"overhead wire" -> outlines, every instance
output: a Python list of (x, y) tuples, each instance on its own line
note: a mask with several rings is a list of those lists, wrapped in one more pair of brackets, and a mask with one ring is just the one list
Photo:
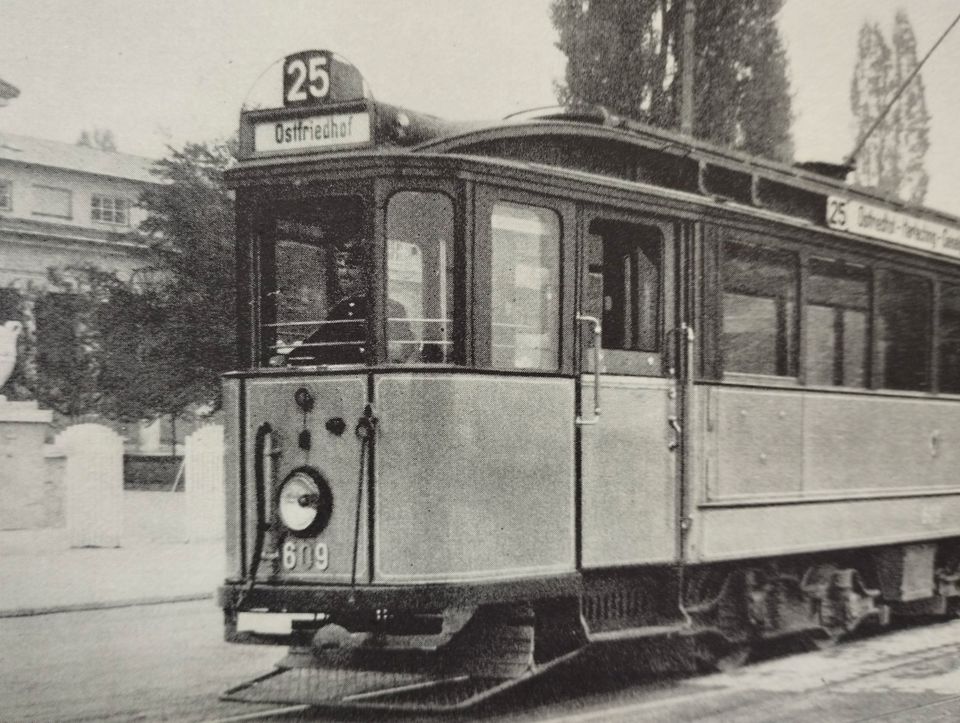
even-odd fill
[(927, 61), (960, 20), (960, 14), (958, 14), (925, 55), (910, 75), (901, 85), (871, 126), (863, 135), (855, 147), (845, 159), (844, 164), (849, 166), (853, 164), (858, 154), (863, 148), (867, 140), (883, 121), (893, 106), (918, 74)]

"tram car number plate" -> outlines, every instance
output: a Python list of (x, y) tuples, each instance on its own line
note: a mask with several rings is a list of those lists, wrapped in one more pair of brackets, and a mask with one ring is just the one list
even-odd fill
[(312, 541), (287, 539), (283, 544), (281, 550), (281, 560), (283, 569), (287, 571), (303, 572), (320, 571), (326, 571), (329, 565), (329, 551), (326, 543)]

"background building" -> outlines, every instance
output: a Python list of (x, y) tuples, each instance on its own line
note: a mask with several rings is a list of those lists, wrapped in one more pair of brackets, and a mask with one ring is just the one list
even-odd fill
[[(153, 160), (110, 150), (5, 133), (0, 122), (0, 322), (15, 319), (24, 323), (18, 370), (4, 388), (5, 393), (23, 394), (23, 381), (42, 380), (51, 364), (69, 364), (74, 350), (81, 344), (77, 316), (77, 292), (83, 269), (94, 267), (130, 279), (137, 270), (150, 266), (151, 250), (135, 230), (146, 214), (136, 206), (142, 191), (157, 181), (151, 173)], [(18, 96), (19, 90), (0, 78), (0, 108)]]

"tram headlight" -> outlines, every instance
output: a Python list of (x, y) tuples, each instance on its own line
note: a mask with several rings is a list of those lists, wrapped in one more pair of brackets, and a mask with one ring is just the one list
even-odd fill
[(292, 471), (280, 487), (277, 510), (281, 521), (292, 533), (303, 536), (317, 534), (325, 528), (332, 513), (333, 503), (332, 494), (329, 486), (317, 470), (309, 467), (303, 467)]

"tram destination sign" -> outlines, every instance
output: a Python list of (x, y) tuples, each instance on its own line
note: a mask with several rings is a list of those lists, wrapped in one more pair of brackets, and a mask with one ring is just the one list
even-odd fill
[[(374, 133), (371, 107), (366, 95), (364, 80), (357, 68), (343, 58), (328, 50), (305, 50), (287, 56), (271, 67), (270, 84), (275, 90), (268, 91), (269, 100), (262, 96), (252, 109), (241, 114), (241, 157), (258, 156), (333, 150), (370, 145)], [(278, 99), (276, 92), (283, 93)]]
[(827, 225), (831, 228), (960, 259), (960, 228), (918, 218), (910, 214), (894, 211), (881, 206), (839, 196), (828, 196), (826, 210)]
[(254, 129), (254, 151), (258, 153), (269, 153), (332, 148), (342, 146), (354, 146), (369, 143), (371, 139), (371, 125), (369, 112), (313, 115), (305, 118), (269, 120), (256, 123)]

